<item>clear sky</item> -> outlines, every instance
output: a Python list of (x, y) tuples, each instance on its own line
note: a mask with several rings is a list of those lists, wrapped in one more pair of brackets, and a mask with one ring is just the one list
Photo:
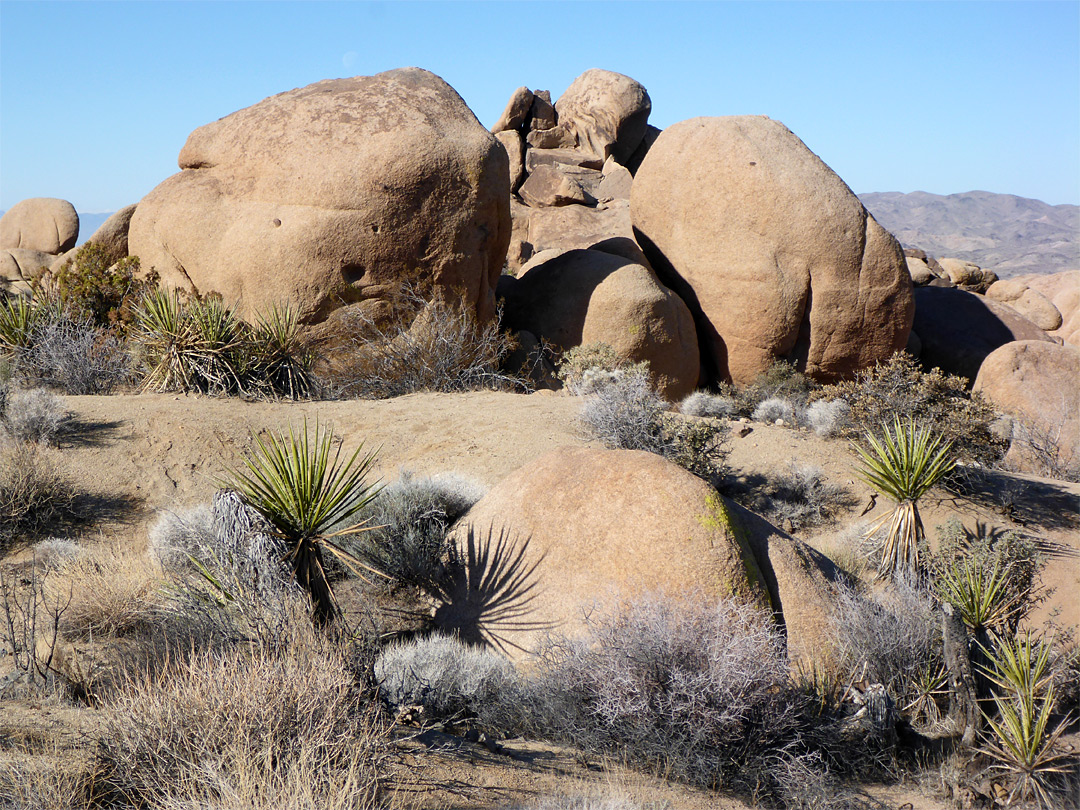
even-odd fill
[(661, 127), (698, 115), (765, 114), (786, 124), (857, 192), (920, 190), (945, 194), (981, 189), (1061, 203), (1080, 203), (1080, 2), (674, 2), (562, 3), (504, 2), (32, 2), (0, 0), (0, 210), (30, 196), (65, 197), (83, 212), (111, 211), (137, 200), (176, 169), (177, 154), (192, 129), (277, 93), (326, 78), (367, 74), (412, 64), (434, 71), (455, 88), (487, 127), (495, 121), (512, 91), (522, 84), (559, 95), (579, 73), (595, 66), (628, 74), (646, 86), (653, 101), (652, 123)]

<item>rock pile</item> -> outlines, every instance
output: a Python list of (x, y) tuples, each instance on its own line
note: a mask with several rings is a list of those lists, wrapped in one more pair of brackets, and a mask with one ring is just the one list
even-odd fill
[(28, 295), (32, 281), (60, 255), (74, 247), (79, 235), (79, 217), (71, 202), (53, 198), (30, 198), (18, 202), (0, 218), (0, 291)]

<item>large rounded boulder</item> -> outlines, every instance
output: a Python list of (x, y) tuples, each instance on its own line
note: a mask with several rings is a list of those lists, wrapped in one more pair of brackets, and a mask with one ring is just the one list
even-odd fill
[(955, 288), (927, 286), (915, 289), (916, 310), (913, 331), (917, 334), (922, 347), (920, 357), (924, 364), (974, 381), (984, 360), (997, 348), (1013, 341), (1052, 341), (1045, 332), (1010, 306), (982, 295)]
[(984, 394), (1000, 409), (1013, 417), (1013, 440), (1005, 461), (1016, 469), (1041, 474), (1074, 471), (1080, 468), (1080, 397), (1076, 388), (1080, 377), (1080, 351), (1072, 346), (1043, 341), (1022, 340), (1004, 344), (984, 358), (973, 387)]
[[(798, 657), (824, 647), (824, 639), (816, 635), (813, 617), (826, 618), (828, 565), (803, 546), (805, 559), (798, 563), (790, 550), (798, 543), (726, 501), (702, 481), (660, 456), (640, 451), (561, 447), (511, 474), (479, 501), (453, 530), (460, 544), (470, 535), (479, 549), (504, 538), (503, 558), (510, 560), (522, 552), (518, 573), (530, 572), (518, 588), (529, 600), (526, 611), (500, 627), (493, 609), (488, 628), (524, 650), (535, 648), (546, 628), (574, 635), (588, 610), (648, 592), (682, 593), (694, 590), (716, 598), (740, 594), (772, 607), (788, 630), (789, 652)], [(484, 624), (484, 614), (474, 600), (468, 615)], [(774, 572), (773, 557), (786, 560)], [(783, 603), (790, 606), (791, 616), (784, 612)]]
[(653, 384), (669, 399), (680, 399), (695, 390), (699, 374), (699, 354), (692, 316), (683, 301), (659, 281), (650, 267), (638, 260), (595, 249), (559, 252), (527, 266), (517, 279), (505, 275), (499, 288), (504, 304), (504, 324), (515, 331), (524, 330), (562, 349), (597, 342), (607, 343), (626, 362), (648, 361)]
[(695, 312), (704, 358), (718, 378), (747, 383), (779, 358), (792, 360), (809, 375), (824, 382), (844, 378), (889, 356), (906, 345), (913, 315), (912, 284), (899, 243), (874, 220), (843, 181), (782, 124), (760, 115), (689, 119), (668, 128), (658, 135), (636, 173), (631, 193), (631, 217), (638, 240), (660, 277), (687, 300)]
[(1062, 325), (1051, 333), (1056, 337), (1060, 337), (1064, 342), (1080, 349), (1080, 270), (1068, 270), (1050, 274), (1035, 274), (1019, 276), (1012, 280), (1028, 285), (1031, 289), (1040, 293), (1050, 301), (1062, 316)]
[(69, 201), (53, 198), (30, 198), (18, 202), (0, 218), (0, 249), (12, 250), (19, 249), (57, 255), (74, 247), (79, 235), (79, 217), (73, 205)]
[(559, 125), (574, 137), (577, 148), (596, 156), (602, 161), (611, 155), (623, 166), (641, 143), (645, 134), (651, 109), (651, 100), (644, 86), (628, 76), (614, 72), (600, 69), (589, 69), (576, 78), (557, 101), (555, 107)]
[(155, 268), (167, 285), (217, 292), (247, 315), (276, 303), (289, 302), (307, 322), (317, 322), (341, 305), (383, 298), (407, 279), (461, 299), (484, 320), (495, 314), (494, 291), (510, 236), (508, 155), (446, 82), (424, 69), (406, 68), (369, 76), (324, 81), (267, 99), (192, 132), (179, 155), (180, 172), (164, 181), (138, 204), (128, 235), (130, 253), (140, 256), (143, 269)]

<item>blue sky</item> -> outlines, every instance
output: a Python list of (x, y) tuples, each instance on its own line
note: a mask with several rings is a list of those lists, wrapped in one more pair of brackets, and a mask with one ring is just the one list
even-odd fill
[(452, 84), (486, 126), (493, 124), (513, 89), (523, 84), (559, 95), (578, 74), (594, 66), (622, 72), (644, 83), (653, 99), (652, 123), (661, 127), (698, 115), (764, 114), (784, 122), (857, 192), (921, 190), (944, 194), (980, 189), (1037, 198), (1052, 203), (1080, 203), (1080, 2), (624, 2), (616, 3), (450, 2), (32, 2), (0, 0), (0, 210), (30, 195), (68, 198), (82, 212), (110, 211), (137, 200), (176, 169), (177, 154), (191, 130), (270, 95), (323, 79), (416, 65), (434, 71)]

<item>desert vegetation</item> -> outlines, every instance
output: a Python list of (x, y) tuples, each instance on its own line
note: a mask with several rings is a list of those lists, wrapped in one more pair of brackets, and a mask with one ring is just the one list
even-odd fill
[[(76, 309), (69, 301), (87, 293), (69, 275), (38, 302), (10, 299), (0, 315), (6, 377), (0, 392), (0, 544), (13, 562), (0, 561), (0, 647), (7, 652), (0, 699), (92, 708), (99, 714), (75, 763), (28, 752), (35, 769), (0, 760), (0, 801), (11, 807), (393, 807), (426, 775), (416, 736), (438, 732), (502, 757), (517, 738), (570, 747), (582, 762), (614, 763), (673, 782), (776, 808), (864, 807), (859, 785), (869, 780), (936, 782), (956, 796), (990, 779), (1014, 805), (1058, 806), (1077, 785), (1068, 740), (1075, 724), (1077, 654), (1071, 628), (1037, 624), (1031, 617), (1052, 595), (1041, 578), (1057, 549), (1024, 532), (924, 526), (917, 505), (947, 486), (955, 498), (977, 489), (1001, 457), (990, 406), (958, 381), (897, 356), (846, 383), (821, 387), (782, 362), (748, 385), (699, 391), (672, 405), (652, 386), (648, 364), (623, 362), (602, 343), (564, 353), (556, 378), (580, 403), (579, 432), (605, 447), (648, 451), (669, 460), (798, 538), (833, 529), (848, 545), (823, 546), (840, 571), (831, 586), (830, 643), (812, 663), (789, 660), (784, 627), (761, 598), (647, 591), (587, 613), (580, 633), (566, 633), (534, 614), (542, 566), (524, 537), (456, 526), (487, 488), (462, 476), (402, 471), (389, 483), (376, 480), (377, 453), (344, 443), (328, 423), (292, 419), (286, 431), (253, 431), (248, 454), (221, 477), (212, 501), (165, 510), (148, 526), (145, 555), (89, 543), (77, 533), (79, 496), (63, 472), (64, 445), (78, 428), (59, 392), (123, 390), (182, 391), (247, 398), (390, 397), (422, 390), (450, 393), (481, 387), (526, 390), (502, 365), (511, 348), (496, 324), (481, 328), (453, 307), (414, 305), (412, 322), (366, 322), (352, 354), (320, 356), (289, 308), (272, 309), (247, 325), (215, 297), (186, 297), (145, 285)], [(733, 445), (756, 430), (785, 432), (830, 446), (851, 480), (796, 458), (762, 476), (737, 473), (729, 463)], [(871, 522), (854, 520), (856, 478), (883, 499)], [(547, 633), (540, 649), (525, 651), (513, 641), (523, 628)], [(565, 807), (607, 806), (571, 797)]]

